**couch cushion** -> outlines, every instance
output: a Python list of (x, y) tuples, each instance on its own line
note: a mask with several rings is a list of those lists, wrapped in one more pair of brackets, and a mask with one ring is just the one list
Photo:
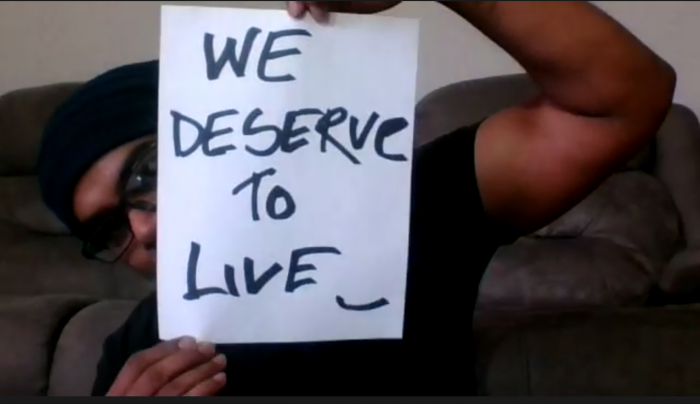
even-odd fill
[(668, 262), (682, 243), (675, 207), (664, 187), (653, 177), (643, 172), (633, 171), (615, 174), (581, 203), (553, 223), (534, 233), (532, 237), (521, 238), (511, 245), (500, 248), (490, 262), (480, 288), (479, 307), (483, 309), (556, 310), (563, 308), (644, 305)]
[(700, 352), (697, 348), (697, 342), (700, 338), (700, 308), (634, 309), (588, 313), (564, 313), (546, 316), (496, 318), (491, 314), (476, 317), (478, 348), (478, 370), (482, 392), (487, 395), (572, 396), (651, 396), (700, 395)]
[(71, 318), (60, 336), (53, 358), (48, 395), (53, 396), (89, 396), (95, 376), (96, 366), (101, 356), (104, 339), (122, 325), (138, 302), (130, 301), (110, 300), (112, 301), (102, 301), (86, 307)]
[(637, 257), (640, 262), (654, 279), (658, 279), (666, 264), (683, 244), (678, 213), (674, 204), (667, 190), (659, 180), (648, 174), (636, 170), (614, 174), (583, 201), (552, 223), (536, 232), (536, 237), (577, 238), (587, 237), (609, 240), (626, 249)]
[(491, 311), (510, 310), (524, 314), (528, 312), (556, 312), (581, 308), (619, 307), (644, 305), (655, 282), (631, 252), (607, 239), (585, 238), (521, 238), (511, 245), (502, 247), (496, 252), (487, 269), (480, 285), (477, 306), (479, 310)]
[(32, 396), (45, 395), (48, 388), (48, 379), (53, 351), (64, 325), (77, 312), (94, 301), (94, 299), (70, 296), (43, 296), (41, 297), (20, 298), (0, 297), (0, 368), (0, 396)]

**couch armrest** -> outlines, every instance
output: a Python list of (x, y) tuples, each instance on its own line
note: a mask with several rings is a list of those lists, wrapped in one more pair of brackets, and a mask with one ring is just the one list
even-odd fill
[(96, 372), (97, 365), (102, 353), (102, 346), (107, 336), (118, 329), (124, 322), (138, 302), (123, 300), (109, 300), (98, 302), (86, 307), (71, 318), (64, 328), (59, 338), (53, 358), (53, 365), (50, 373), (49, 396), (90, 396)]
[(65, 323), (77, 312), (94, 301), (94, 299), (72, 296), (11, 297), (0, 297), (0, 368), (0, 396), (44, 396), (48, 388), (48, 378), (52, 355), (57, 340)]
[(684, 236), (688, 246), (692, 248), (700, 246), (700, 182), (700, 160), (697, 155), (700, 151), (700, 123), (694, 112), (682, 105), (674, 105), (659, 132), (657, 139), (657, 151), (655, 172), (656, 176), (662, 180), (672, 197), (682, 219)]
[(697, 247), (685, 250), (676, 255), (668, 264), (659, 282), (660, 289), (665, 293), (672, 296), (680, 296), (687, 295), (700, 290), (700, 248)]
[(552, 311), (581, 308), (635, 306), (644, 305), (655, 282), (646, 272), (644, 268), (628, 250), (607, 240), (582, 237), (574, 239), (560, 238), (523, 238), (498, 250), (491, 262), (481, 283), (476, 309), (487, 311), (508, 311), (529, 312)]

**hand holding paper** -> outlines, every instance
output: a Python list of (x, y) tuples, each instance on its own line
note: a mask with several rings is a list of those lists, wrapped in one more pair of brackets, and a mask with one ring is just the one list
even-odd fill
[(160, 337), (165, 339), (185, 335), (217, 343), (286, 342), (398, 338), (402, 337), (407, 264), (418, 25), (414, 20), (371, 16), (337, 15), (332, 26), (321, 26), (308, 20), (293, 20), (283, 11), (164, 6), (162, 13), (158, 155), (158, 292)]
[(197, 343), (191, 338), (185, 337), (180, 339), (164, 341), (149, 349), (141, 351), (130, 358), (121, 370), (106, 396), (212, 396), (222, 389), (226, 383), (226, 377), (224, 372), (226, 361), (224, 356), (216, 354), (214, 347), (209, 344)]
[(323, 22), (328, 21), (328, 12), (337, 12), (361, 14), (373, 14), (387, 10), (401, 3), (400, 1), (287, 1), (287, 9), (291, 16), (295, 18), (303, 18), (307, 12), (318, 22)]

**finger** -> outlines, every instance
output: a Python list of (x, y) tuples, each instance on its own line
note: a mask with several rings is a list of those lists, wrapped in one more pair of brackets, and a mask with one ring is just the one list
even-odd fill
[(200, 384), (212, 378), (219, 373), (222, 372), (226, 365), (226, 357), (222, 354), (216, 356), (211, 360), (195, 368), (184, 373), (163, 387), (156, 395), (159, 396), (182, 396)]
[(193, 338), (189, 337), (184, 337), (173, 340), (165, 341), (149, 349), (140, 352), (129, 358), (118, 375), (107, 394), (107, 396), (122, 396), (127, 390), (139, 377), (148, 367), (179, 350), (178, 345), (183, 340), (185, 344), (190, 343), (195, 343)]
[(327, 7), (323, 6), (318, 2), (307, 2), (307, 8), (309, 13), (316, 22), (323, 24), (328, 23), (329, 19), (329, 13)]
[(292, 18), (298, 18), (296, 19), (303, 18), (306, 11), (306, 6), (304, 1), (287, 1), (287, 10), (289, 14)]
[(199, 384), (185, 394), (185, 396), (213, 396), (226, 385), (226, 373), (217, 373), (216, 375), (209, 379)]
[(196, 348), (186, 348), (180, 349), (152, 365), (142, 373), (127, 392), (126, 396), (150, 396), (154, 394), (168, 383), (184, 373), (212, 359), (216, 353), (213, 345), (204, 343), (199, 343)]

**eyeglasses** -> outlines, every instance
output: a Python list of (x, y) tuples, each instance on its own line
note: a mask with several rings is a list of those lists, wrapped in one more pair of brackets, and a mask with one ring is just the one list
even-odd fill
[(129, 212), (133, 210), (155, 214), (157, 206), (156, 202), (157, 190), (157, 145), (155, 141), (140, 144), (128, 158), (120, 175), (118, 186), (120, 198), (120, 203), (116, 208), (91, 220), (84, 225), (82, 254), (87, 258), (109, 263), (113, 263), (119, 260), (128, 249), (133, 241), (134, 236), (129, 218)]

